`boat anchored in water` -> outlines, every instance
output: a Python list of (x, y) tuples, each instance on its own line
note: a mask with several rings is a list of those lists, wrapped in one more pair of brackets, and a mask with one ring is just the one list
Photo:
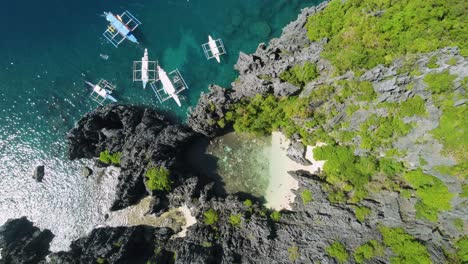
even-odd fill
[(220, 62), (220, 56), (227, 53), (226, 52), (226, 51), (223, 43), (221, 39), (213, 39), (209, 34), (208, 38), (208, 42), (202, 45), (204, 53), (207, 59), (208, 60), (214, 58), (216, 59), (219, 64)]
[(87, 84), (93, 89), (91, 94), (90, 95), (91, 99), (101, 105), (107, 100), (111, 101), (111, 102), (115, 103), (118, 101), (111, 95), (114, 90), (115, 90), (115, 86), (111, 84), (107, 81), (103, 79), (102, 79), (97, 83), (99, 84), (94, 84), (90, 82), (86, 81), (84, 82)]
[(138, 40), (136, 38), (132, 33), (141, 23), (138, 19), (136, 19), (130, 12), (126, 11), (119, 15), (115, 15), (110, 12), (104, 12), (104, 16), (109, 23), (107, 30), (102, 35), (113, 45), (117, 48), (125, 39), (138, 44)]
[(161, 103), (171, 98), (173, 98), (180, 108), (181, 104), (178, 94), (184, 90), (189, 88), (188, 87), (185, 81), (182, 77), (178, 69), (176, 69), (168, 73), (161, 67), (157, 65), (158, 78), (156, 82), (150, 83), (151, 88), (152, 88), (156, 95), (156, 96)]
[(143, 85), (143, 88), (146, 88), (147, 83), (156, 81), (156, 62), (154, 61), (149, 61), (148, 57), (148, 53), (147, 49), (145, 49), (144, 54), (141, 61), (134, 61), (133, 68), (133, 81), (141, 81)]

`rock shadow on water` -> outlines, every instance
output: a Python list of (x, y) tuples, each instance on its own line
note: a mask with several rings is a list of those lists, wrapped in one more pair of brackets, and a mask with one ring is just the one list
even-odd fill
[(190, 170), (216, 183), (215, 188), (218, 195), (226, 196), (228, 194), (235, 194), (242, 199), (248, 199), (261, 202), (265, 202), (264, 196), (268, 185), (268, 159), (264, 152), (264, 141), (260, 139), (245, 138), (231, 132), (210, 141), (205, 138), (200, 138), (194, 141), (192, 145), (187, 148), (185, 159)]

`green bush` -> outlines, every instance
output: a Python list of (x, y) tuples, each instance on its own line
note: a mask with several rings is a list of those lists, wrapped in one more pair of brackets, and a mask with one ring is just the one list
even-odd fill
[(246, 199), (243, 203), (246, 207), (251, 207), (253, 204), (251, 200), (250, 199)]
[(218, 212), (211, 208), (205, 212), (204, 213), (204, 221), (205, 225), (213, 225), (217, 223), (218, 219)]
[(350, 70), (360, 71), (364, 69), (369, 69), (379, 64), (390, 63), (394, 59), (406, 54), (430, 52), (446, 46), (459, 46), (461, 50), (465, 50), (467, 46), (465, 29), (467, 23), (464, 17), (465, 4), (461, 1), (433, 0), (429, 1), (423, 0), (398, 0), (394, 1), (386, 0), (379, 1), (369, 0), (332, 0), (324, 10), (309, 17), (306, 27), (308, 37), (313, 41), (318, 41), (327, 36), (329, 40), (322, 55), (331, 61), (340, 73)]
[(310, 202), (314, 200), (313, 199), (311, 191), (307, 190), (304, 190), (303, 192), (302, 190), (301, 197), (304, 205), (306, 205)]
[(449, 65), (453, 66), (456, 65), (457, 61), (458, 60), (454, 57), (451, 57), (446, 63)]
[(379, 170), (387, 176), (392, 177), (397, 175), (403, 172), (404, 168), (402, 163), (390, 158), (381, 158), (379, 161)]
[(353, 255), (356, 262), (359, 263), (363, 263), (366, 261), (378, 256), (382, 256), (384, 254), (384, 250), (383, 246), (377, 241), (375, 240), (371, 240), (366, 243), (362, 245), (359, 246), (356, 250)]
[(464, 221), (462, 219), (458, 218), (457, 218), (453, 220), (453, 223), (455, 227), (459, 232), (463, 232), (464, 228)]
[(400, 113), (399, 111), (400, 116), (404, 117), (406, 116), (410, 116), (410, 117), (415, 115), (419, 116), (423, 116), (427, 115), (426, 106), (425, 107), (425, 102), (420, 96), (416, 96), (412, 98), (411, 98), (406, 101), (401, 103), (400, 106)]
[(270, 215), (270, 217), (273, 221), (278, 222), (280, 221), (281, 217), (281, 213), (278, 211), (273, 211)]
[(343, 263), (347, 261), (349, 257), (349, 255), (346, 249), (342, 243), (338, 241), (336, 241), (328, 247), (326, 249), (327, 253), (332, 257), (336, 259), (339, 263)]
[(427, 65), (428, 68), (431, 69), (437, 68), (440, 66), (437, 63), (437, 58), (438, 60), (437, 56), (432, 56), (429, 61)]
[(311, 112), (307, 98), (290, 97), (288, 98), (279, 99), (271, 95), (264, 97), (257, 95), (250, 100), (246, 100), (233, 106), (233, 112), (234, 128), (236, 132), (246, 132), (255, 135), (269, 135), (271, 132), (280, 128), (287, 134), (292, 134), (294, 133), (299, 129), (293, 119), (305, 119), (311, 116), (312, 112)]
[(297, 65), (281, 73), (279, 77), (282, 80), (290, 83), (301, 88), (302, 88), (308, 83), (312, 81), (317, 78), (319, 74), (318, 75), (317, 69), (315, 64), (310, 62), (306, 62), (302, 65)]
[(288, 248), (289, 258), (293, 263), (299, 258), (299, 250), (297, 246), (295, 245)]
[[(365, 188), (371, 177), (371, 176), (377, 172), (378, 161), (373, 156), (363, 157), (355, 156), (352, 149), (348, 147), (335, 145), (328, 145), (314, 148), (313, 152), (315, 160), (326, 160), (323, 167), (323, 171), (325, 172), (327, 182), (333, 185), (340, 185), (343, 183), (349, 183), (355, 190), (355, 194), (366, 194)], [(335, 197), (328, 197), (334, 200), (340, 199), (344, 195), (337, 192)], [(357, 197), (356, 202), (357, 201), (365, 197)]]
[(447, 211), (451, 209), (451, 205), (450, 202), (454, 194), (450, 193), (448, 189), (441, 180), (433, 176), (425, 174), (419, 169), (414, 171), (407, 172), (404, 176), (404, 178), (416, 191), (416, 196), (421, 200), (415, 205), (418, 218), (419, 217), (423, 217), (431, 221), (436, 222), (438, 218), (438, 211)]
[(156, 190), (159, 191), (170, 191), (172, 182), (169, 177), (170, 173), (166, 168), (162, 167), (154, 167), (147, 170), (147, 171), (145, 175), (146, 179), (145, 183), (148, 189), (152, 191)]
[(371, 210), (368, 208), (364, 206), (359, 207), (359, 206), (354, 207), (355, 215), (357, 219), (360, 223), (362, 223), (364, 222), (366, 217), (371, 213)]
[(461, 192), (460, 197), (467, 198), (468, 198), (468, 184), (462, 184), (462, 194)]
[(456, 244), (457, 252), (458, 259), (460, 260), (460, 263), (468, 263), (468, 237), (466, 236), (465, 236), (458, 240)]
[(121, 152), (110, 153), (108, 150), (104, 150), (106, 151), (101, 152), (99, 156), (99, 160), (104, 163), (107, 164), (119, 165), (120, 163), (121, 156)]
[(455, 80), (456, 76), (454, 75), (450, 75), (448, 71), (445, 71), (441, 73), (433, 73), (427, 74), (424, 78), (424, 80), (428, 86), (428, 88), (432, 93), (436, 94), (440, 94), (444, 92), (451, 91), (453, 88), (453, 81)]
[(230, 223), (233, 227), (237, 227), (241, 225), (242, 220), (242, 216), (239, 212), (239, 214), (234, 214), (230, 215), (229, 221)]
[(431, 132), (437, 140), (438, 139), (444, 146), (444, 151), (449, 155), (453, 156), (462, 167), (467, 167), (461, 164), (465, 164), (468, 159), (468, 117), (468, 105), (453, 106), (455, 100), (447, 99), (442, 105), (442, 114), (440, 118), (439, 126)]
[(428, 264), (432, 263), (426, 248), (418, 242), (415, 238), (408, 234), (401, 228), (390, 228), (383, 226), (379, 228), (385, 245), (391, 248), (394, 254), (394, 256), (390, 258), (390, 262), (395, 264), (399, 263), (416, 264), (414, 263), (424, 264)]

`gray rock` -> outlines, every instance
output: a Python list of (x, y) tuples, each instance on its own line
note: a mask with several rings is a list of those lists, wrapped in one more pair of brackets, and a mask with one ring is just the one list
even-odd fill
[(454, 106), (457, 107), (465, 104), (468, 100), (466, 99), (462, 99), (457, 101), (454, 103)]
[(41, 166), (37, 166), (34, 172), (33, 177), (37, 182), (42, 182), (43, 179), (45, 174), (45, 169), (44, 165), (39, 165)]
[(9, 219), (4, 225), (0, 227), (0, 263), (16, 264), (25, 263), (29, 264), (38, 263), (45, 263), (45, 257), (50, 253), (49, 249), (49, 245), (54, 236), (51, 231), (46, 229), (42, 231), (37, 227), (33, 226), (33, 223), (26, 219), (26, 216), (18, 219)]
[(311, 165), (312, 163), (308, 160), (305, 157), (306, 147), (300, 142), (296, 142), (292, 144), (291, 143), (287, 150), (287, 156), (292, 160), (303, 165)]
[(280, 82), (278, 81), (273, 84), (274, 91), (274, 95), (280, 97), (297, 95), (300, 91), (301, 89), (298, 87), (292, 84), (285, 82)]
[(83, 176), (87, 178), (88, 177), (93, 174), (93, 170), (90, 168), (86, 166), (85, 165), (82, 169), (82, 172)]

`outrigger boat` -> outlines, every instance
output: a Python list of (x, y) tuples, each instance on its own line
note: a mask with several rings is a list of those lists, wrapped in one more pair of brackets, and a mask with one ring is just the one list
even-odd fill
[[(171, 98), (173, 99), (180, 108), (181, 104), (178, 94), (182, 91), (189, 88), (188, 87), (177, 68), (169, 73), (167, 73), (161, 66), (157, 65), (158, 80), (156, 82), (150, 83), (150, 85), (157, 97), (161, 103)], [(160, 83), (160, 87), (157, 86), (158, 83)]]
[(216, 59), (219, 64), (220, 62), (220, 56), (226, 53), (226, 51), (223, 43), (221, 39), (214, 40), (209, 34), (208, 38), (208, 42), (202, 45), (207, 60), (214, 58)]
[(117, 101), (111, 94), (114, 89), (115, 91), (115, 86), (114, 86), (105, 80), (101, 79), (98, 84), (94, 84), (90, 82), (86, 81), (84, 82), (87, 84), (93, 89), (91, 94), (90, 95), (93, 101), (94, 101), (101, 105), (107, 100), (116, 103)]
[(147, 49), (145, 49), (144, 54), (141, 61), (134, 61), (133, 70), (133, 80), (136, 81), (142, 81), (143, 87), (144, 88), (145, 88), (148, 82), (152, 82), (156, 80), (156, 62), (154, 61), (149, 61), (148, 57), (148, 53)]
[(104, 16), (109, 23), (107, 30), (102, 34), (113, 46), (118, 47), (126, 38), (130, 41), (138, 44), (138, 40), (136, 38), (132, 33), (141, 23), (138, 19), (136, 19), (130, 12), (126, 11), (119, 15), (115, 15), (110, 12), (104, 12)]

